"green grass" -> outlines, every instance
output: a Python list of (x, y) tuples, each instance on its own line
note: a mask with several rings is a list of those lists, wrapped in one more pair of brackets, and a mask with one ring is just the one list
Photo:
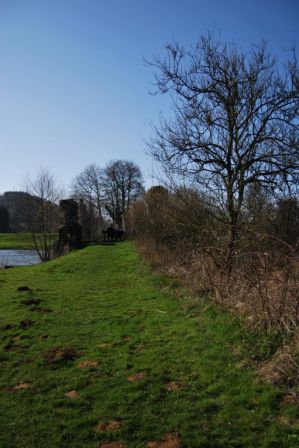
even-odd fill
[(34, 249), (34, 246), (32, 238), (31, 233), (0, 233), (0, 249)]
[[(2, 328), (1, 377), (1, 410), (0, 446), (29, 448), (98, 447), (104, 442), (123, 441), (128, 448), (141, 448), (150, 440), (160, 440), (165, 433), (176, 432), (181, 435), (184, 447), (204, 448), (209, 447), (297, 447), (299, 440), (298, 426), (293, 423), (299, 418), (295, 407), (282, 405), (281, 391), (255, 381), (252, 368), (240, 368), (244, 361), (248, 362), (252, 355), (263, 356), (271, 340), (263, 336), (255, 337), (247, 332), (228, 314), (204, 300), (185, 297), (175, 283), (151, 272), (140, 260), (132, 244), (127, 242), (113, 245), (92, 246), (46, 264), (0, 271), (1, 323)], [(78, 352), (75, 360), (58, 359), (54, 362), (46, 362), (44, 355), (52, 347), (72, 347)], [(119, 421), (122, 425), (119, 429), (97, 433), (94, 429), (97, 422)], [(52, 312), (31, 311), (29, 306), (20, 302), (30, 297), (40, 299), (39, 308), (49, 308)], [(128, 382), (128, 377), (142, 371), (146, 377), (136, 382)], [(78, 366), (84, 360), (96, 361), (97, 365), (83, 369)], [(19, 322), (30, 319), (33, 323), (28, 329), (22, 329)], [(169, 391), (166, 387), (171, 381), (179, 385), (178, 389)], [(73, 389), (79, 396), (71, 399), (64, 394)], [(21, 383), (28, 383), (29, 387), (23, 390), (13, 389)], [(17, 291), (20, 286), (28, 286), (32, 291)]]

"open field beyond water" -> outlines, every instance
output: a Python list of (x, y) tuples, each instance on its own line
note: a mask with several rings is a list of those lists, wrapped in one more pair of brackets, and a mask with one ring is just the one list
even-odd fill
[(206, 299), (188, 298), (175, 282), (152, 272), (140, 260), (132, 243), (126, 242), (112, 245), (92, 246), (46, 264), (0, 271), (1, 359), (1, 411), (0, 446), (7, 448), (113, 447), (118, 448), (239, 447), (297, 447), (299, 443), (298, 415), (294, 405), (284, 403), (279, 389), (256, 382), (252, 360), (265, 357), (271, 342), (271, 337), (249, 335), (228, 313), (209, 304)]
[(32, 239), (32, 235), (29, 233), (0, 233), (0, 249), (34, 249), (34, 244)]

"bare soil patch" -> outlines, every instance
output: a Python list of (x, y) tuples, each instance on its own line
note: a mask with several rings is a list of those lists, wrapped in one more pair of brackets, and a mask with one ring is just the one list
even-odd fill
[(75, 360), (78, 356), (77, 352), (74, 348), (70, 347), (52, 347), (47, 350), (42, 354), (42, 358), (44, 362), (51, 364), (51, 363), (55, 363), (63, 361), (71, 361)]
[(174, 391), (178, 390), (182, 388), (182, 384), (178, 383), (180, 382), (170, 381), (172, 382), (168, 382), (164, 384), (165, 389), (169, 391)]
[(110, 343), (103, 343), (98, 346), (98, 347), (102, 349), (110, 349), (112, 348), (112, 344)]
[(102, 433), (108, 431), (112, 432), (113, 431), (120, 429), (122, 427), (122, 423), (121, 422), (112, 420), (112, 421), (105, 422), (101, 421), (94, 427), (94, 431), (97, 433)]
[(68, 391), (66, 394), (65, 392), (65, 396), (71, 399), (75, 399), (79, 397), (79, 395), (77, 391), (75, 390), (72, 390)]
[(181, 438), (178, 434), (172, 433), (166, 433), (160, 441), (151, 441), (146, 443), (145, 447), (148, 448), (182, 448), (182, 442)]
[(91, 367), (96, 367), (98, 366), (98, 362), (94, 360), (83, 360), (85, 361), (81, 361), (78, 366), (79, 368), (83, 369)]
[(25, 382), (24, 383), (20, 383), (17, 385), (13, 387), (13, 390), (17, 391), (29, 389), (32, 386), (29, 383)]
[(19, 286), (17, 289), (18, 292), (24, 292), (28, 291), (28, 292), (33, 290), (29, 287), (25, 285), (21, 285), (23, 286)]
[(141, 371), (137, 373), (128, 377), (127, 379), (129, 382), (133, 382), (140, 381), (146, 378), (146, 372), (142, 371)]
[(20, 328), (24, 330), (29, 328), (30, 327), (34, 324), (34, 321), (33, 321), (29, 319), (25, 319), (25, 320), (20, 321)]

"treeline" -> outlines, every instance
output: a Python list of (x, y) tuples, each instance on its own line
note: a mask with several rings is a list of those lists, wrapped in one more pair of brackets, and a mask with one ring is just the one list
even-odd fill
[(85, 209), (85, 228), (89, 228), (89, 234), (86, 239), (96, 239), (102, 236), (101, 231), (109, 222), (116, 226), (123, 226), (123, 216), (129, 208), (144, 192), (144, 183), (141, 170), (134, 162), (125, 160), (110, 161), (104, 168), (94, 164), (90, 164), (79, 173), (74, 179), (70, 188), (70, 193), (73, 198), (79, 201), (83, 201)]

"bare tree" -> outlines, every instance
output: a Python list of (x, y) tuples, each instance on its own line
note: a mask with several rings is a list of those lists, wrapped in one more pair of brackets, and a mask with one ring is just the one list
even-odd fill
[(26, 187), (27, 198), (25, 208), (26, 219), (32, 236), (35, 247), (41, 260), (46, 261), (51, 259), (51, 251), (58, 228), (58, 203), (62, 196), (62, 189), (58, 187), (54, 176), (47, 169), (41, 169), (34, 178), (26, 181)]
[(101, 221), (103, 221), (103, 201), (102, 182), (103, 170), (95, 164), (91, 164), (82, 170), (80, 174), (76, 176), (72, 183), (71, 187), (72, 195), (78, 199), (83, 199), (90, 209), (95, 210), (97, 214)]
[(142, 175), (139, 167), (131, 161), (119, 160), (110, 162), (105, 169), (103, 174), (102, 183), (104, 194), (104, 206), (109, 216), (116, 225), (121, 225), (123, 215), (128, 209), (132, 202), (136, 200), (144, 192)]
[(169, 94), (173, 102), (173, 114), (171, 119), (161, 118), (160, 125), (154, 128), (154, 136), (149, 143), (149, 150), (156, 160), (162, 163), (166, 171), (185, 176), (191, 176), (203, 187), (207, 187), (214, 196), (224, 207), (225, 219), (228, 230), (228, 258), (232, 258), (237, 242), (240, 219), (245, 193), (251, 184), (260, 184), (264, 187), (276, 189), (294, 183), (298, 177), (298, 155), (299, 151), (298, 138), (299, 122), (298, 118), (299, 92), (298, 70), (295, 59), (282, 67), (268, 54), (264, 43), (253, 47), (249, 53), (245, 54), (232, 45), (222, 44), (209, 35), (200, 39), (194, 47), (187, 51), (176, 43), (166, 46), (167, 54), (165, 58), (157, 57), (148, 64), (158, 70), (156, 77), (157, 93)]

